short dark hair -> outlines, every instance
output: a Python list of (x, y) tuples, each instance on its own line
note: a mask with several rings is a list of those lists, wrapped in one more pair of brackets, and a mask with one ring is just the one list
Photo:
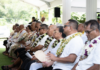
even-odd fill
[(40, 26), (45, 29), (48, 29), (48, 25), (44, 24), (41, 24)]
[(75, 20), (71, 19), (67, 20), (69, 21), (69, 23), (73, 28), (74, 29), (78, 30), (78, 22)]
[(59, 27), (59, 32), (62, 33), (62, 37), (65, 38), (66, 36), (64, 33), (63, 26), (57, 26), (58, 29)]
[(35, 17), (32, 17), (32, 19), (35, 19)]
[(26, 26), (32, 31), (31, 26), (31, 25)]
[(90, 25), (90, 29), (98, 29), (99, 31), (99, 23), (95, 20), (90, 20), (86, 22), (85, 21), (85, 26), (86, 26)]
[(36, 21), (36, 25), (37, 23), (42, 24), (42, 22), (38, 21)]
[(19, 26), (18, 22), (17, 24), (16, 22), (15, 26)]

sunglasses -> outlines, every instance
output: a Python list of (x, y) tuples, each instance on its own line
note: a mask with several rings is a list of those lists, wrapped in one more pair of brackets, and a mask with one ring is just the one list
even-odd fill
[(93, 31), (95, 30), (87, 31), (89, 30), (85, 31), (88, 35), (89, 34)]
[(71, 25), (64, 25), (64, 28), (69, 26)]

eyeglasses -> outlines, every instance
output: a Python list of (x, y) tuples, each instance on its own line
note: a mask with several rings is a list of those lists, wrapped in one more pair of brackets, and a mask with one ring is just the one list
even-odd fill
[(71, 25), (64, 25), (64, 28), (69, 26)]
[(84, 31), (88, 34), (89, 34), (93, 31), (95, 30), (95, 29), (90, 31), (86, 30), (88, 31)]
[(43, 29), (45, 28), (40, 28), (39, 31), (42, 29)]

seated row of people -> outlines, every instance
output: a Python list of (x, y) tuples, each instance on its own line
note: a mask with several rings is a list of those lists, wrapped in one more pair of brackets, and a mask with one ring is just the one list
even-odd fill
[[(78, 23), (78, 22), (74, 20), (70, 19), (69, 21), (62, 26), (51, 25), (49, 26), (40, 22), (34, 22), (26, 27), (26, 30), (23, 25), (17, 26), (15, 24), (15, 31), (7, 41), (7, 47), (9, 47), (8, 55), (9, 57), (13, 57), (15, 60), (13, 64), (11, 65), (6, 66), (2, 66), (2, 69), (5, 70), (11, 70), (9, 69), (16, 70), (99, 70), (99, 68), (100, 60), (99, 62), (100, 57), (99, 52), (100, 54), (100, 50), (99, 46), (100, 42), (99, 25), (97, 21), (95, 20), (91, 20), (86, 22), (85, 24), (86, 25), (80, 24), (78, 28)], [(43, 59), (44, 56), (41, 54), (44, 53), (46, 57)], [(41, 49), (41, 53), (38, 53), (36, 56), (35, 54), (40, 51)], [(14, 33), (18, 32), (17, 33), (17, 34)], [(36, 57), (39, 56), (39, 58)], [(84, 29), (84, 25), (85, 27)], [(85, 29), (85, 31), (83, 30)], [(88, 37), (88, 41), (87, 39)], [(78, 32), (79, 31), (81, 32)], [(46, 61), (43, 61), (44, 60)]]

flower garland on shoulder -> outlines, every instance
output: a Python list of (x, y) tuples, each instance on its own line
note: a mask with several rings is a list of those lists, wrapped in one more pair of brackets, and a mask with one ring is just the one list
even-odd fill
[(32, 41), (33, 37), (34, 36), (36, 32), (34, 32), (36, 31), (32, 32), (32, 34), (30, 38), (28, 39)]
[(37, 39), (39, 40), (35, 41), (33, 47), (35, 47), (41, 39), (47, 35), (46, 33), (42, 35)]
[(18, 37), (20, 33), (18, 32), (17, 34), (12, 37), (14, 38), (18, 38)]
[(36, 38), (40, 37), (39, 36), (39, 33), (37, 33), (39, 32), (35, 33), (34, 38), (33, 36), (32, 42), (34, 42)]
[(86, 41), (85, 46), (86, 47), (83, 47), (82, 55), (81, 56), (80, 60), (82, 60), (88, 57), (93, 49), (94, 49), (95, 46), (96, 48), (96, 44), (100, 43), (100, 37), (98, 38), (96, 38), (93, 40), (94, 41), (89, 44), (88, 45), (88, 41)]
[(57, 45), (62, 39), (58, 40), (55, 40), (55, 41), (52, 46), (52, 48), (55, 48)]
[(24, 30), (26, 30), (24, 27), (23, 29), (18, 32), (20, 33)]
[(78, 32), (76, 33), (67, 39), (63, 39), (60, 46), (57, 51), (56, 53), (58, 57), (61, 55), (67, 43), (68, 45), (69, 41), (77, 36), (81, 36), (83, 34), (79, 32)]
[(25, 39), (28, 35), (28, 33), (26, 31), (19, 40), (18, 42), (19, 42)]
[(47, 48), (52, 40), (55, 38), (52, 37), (51, 37), (47, 38), (47, 40), (45, 42), (44, 47)]

